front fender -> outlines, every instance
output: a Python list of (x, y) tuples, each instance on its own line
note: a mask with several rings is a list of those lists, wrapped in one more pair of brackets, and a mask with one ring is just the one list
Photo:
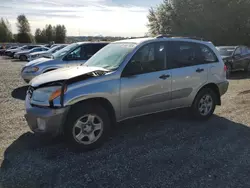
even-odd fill
[(82, 81), (70, 84), (67, 88), (67, 90), (63, 98), (63, 106), (71, 106), (79, 102), (90, 99), (99, 98), (105, 99), (108, 100), (114, 109), (116, 117), (120, 117), (120, 97), (119, 93), (120, 89), (120, 80), (118, 79), (102, 81), (98, 81), (98, 78), (91, 78), (85, 81)]

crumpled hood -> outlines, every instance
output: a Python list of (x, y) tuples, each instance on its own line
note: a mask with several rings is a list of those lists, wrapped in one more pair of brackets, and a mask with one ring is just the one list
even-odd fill
[(45, 62), (53, 60), (54, 59), (44, 58), (39, 58), (37, 59), (36, 59), (27, 63), (27, 64), (24, 65), (26, 66), (35, 66)]
[(77, 66), (76, 66), (72, 66), (74, 67), (70, 67), (62, 68), (49, 72), (42, 74), (38, 76), (31, 80), (29, 84), (33, 87), (37, 87), (40, 85), (51, 82), (63, 80), (67, 80), (75, 77), (93, 72), (97, 71), (101, 71), (108, 72), (108, 70), (98, 67)]

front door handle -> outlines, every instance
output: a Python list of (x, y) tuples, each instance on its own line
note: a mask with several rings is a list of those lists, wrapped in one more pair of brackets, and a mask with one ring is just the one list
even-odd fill
[(198, 73), (203, 72), (205, 70), (203, 69), (198, 68), (196, 71)]
[(170, 77), (170, 75), (166, 75), (164, 74), (159, 77), (159, 78), (164, 80)]

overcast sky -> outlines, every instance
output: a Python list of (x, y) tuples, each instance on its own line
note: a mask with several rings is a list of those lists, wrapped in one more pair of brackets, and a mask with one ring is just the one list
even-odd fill
[(20, 14), (25, 14), (30, 23), (33, 34), (36, 28), (42, 28), (47, 24), (63, 24), (67, 27), (67, 36), (90, 35), (98, 35), (131, 36), (139, 36), (144, 35), (147, 31), (147, 19), (148, 9), (152, 6), (154, 7), (159, 4), (163, 0), (0, 0), (0, 17), (8, 18), (12, 27), (12, 32), (16, 33), (16, 17)]

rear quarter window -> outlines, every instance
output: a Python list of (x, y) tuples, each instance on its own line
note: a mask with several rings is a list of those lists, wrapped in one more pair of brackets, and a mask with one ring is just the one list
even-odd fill
[(202, 60), (201, 58), (201, 60), (205, 62), (203, 63), (213, 63), (218, 62), (218, 59), (216, 55), (213, 51), (212, 49), (211, 49), (207, 46), (202, 44), (198, 44), (198, 48), (200, 51)]

